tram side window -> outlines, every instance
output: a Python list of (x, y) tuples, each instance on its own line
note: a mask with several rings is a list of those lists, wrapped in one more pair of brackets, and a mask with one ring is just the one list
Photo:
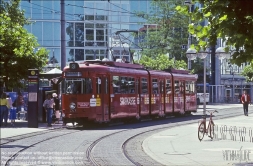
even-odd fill
[(156, 79), (152, 79), (152, 93), (154, 94), (158, 94), (159, 93), (158, 88), (158, 80)]
[(129, 77), (128, 80), (128, 93), (131, 94), (135, 94), (136, 91), (135, 86), (135, 78), (131, 77)]
[(97, 94), (101, 94), (101, 78), (99, 77), (97, 78), (96, 79), (96, 90)]
[(190, 94), (195, 93), (195, 83), (192, 81), (187, 81), (185, 85), (186, 90), (185, 88), (186, 94)]
[(113, 93), (118, 94), (120, 93), (120, 83), (119, 76), (113, 76), (113, 84), (112, 82), (113, 89)]
[(92, 82), (91, 78), (84, 78), (83, 81), (83, 94), (88, 94), (92, 93)]
[(175, 80), (174, 82), (175, 92), (176, 94), (180, 93), (180, 89), (179, 85), (180, 87), (179, 81)]
[(185, 86), (185, 90), (186, 94), (190, 94), (190, 82), (186, 81)]
[(82, 89), (81, 84), (82, 84), (81, 80), (69, 80), (71, 81), (66, 81), (66, 93), (73, 94), (78, 94), (82, 93)]
[(196, 85), (194, 81), (192, 81), (190, 85), (191, 89), (192, 94), (193, 93), (196, 93)]
[(148, 92), (148, 82), (146, 78), (142, 78), (141, 81), (141, 94), (147, 94)]
[(109, 79), (105, 78), (105, 87), (104, 85), (105, 92), (104, 90), (105, 94), (108, 94), (108, 80)]
[(171, 88), (171, 80), (167, 79), (166, 82), (166, 94), (171, 94), (172, 93)]
[(118, 94), (134, 94), (136, 91), (135, 80), (136, 79), (132, 77), (120, 76), (113, 76), (113, 93)]
[(164, 82), (162, 81), (160, 81), (160, 94), (163, 94), (164, 88)]
[(138, 93), (139, 91), (139, 81), (140, 80), (136, 79), (135, 89), (135, 93)]
[(126, 77), (120, 77), (120, 81), (121, 79), (120, 84), (120, 93), (123, 94), (127, 94), (128, 90), (128, 78)]
[(182, 81), (180, 81), (180, 93), (184, 93), (185, 87), (184, 82)]

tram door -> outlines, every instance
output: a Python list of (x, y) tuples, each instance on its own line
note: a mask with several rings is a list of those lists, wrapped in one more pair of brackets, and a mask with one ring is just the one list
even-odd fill
[(174, 112), (177, 112), (184, 113), (185, 109), (185, 99), (184, 95), (185, 97), (184, 85), (184, 81), (175, 80), (174, 83)]
[(159, 113), (160, 115), (164, 115), (165, 111), (164, 103), (165, 103), (164, 97), (165, 99), (164, 92), (164, 82), (165, 81), (161, 80), (160, 81), (159, 87), (160, 85), (159, 91), (160, 89), (159, 100), (160, 101), (159, 104), (160, 105), (159, 108), (160, 112)]
[(98, 75), (100, 76), (96, 77), (96, 97), (95, 95), (96, 101), (96, 113), (98, 118), (103, 121), (109, 121), (109, 96), (108, 98), (109, 92), (108, 79), (106, 75)]
[(148, 91), (149, 87), (148, 80), (147, 78), (141, 78), (140, 81), (140, 89), (139, 87), (140, 91), (139, 93), (140, 95), (140, 111), (139, 111), (141, 116), (144, 116), (149, 114), (149, 96)]
[(160, 111), (160, 93), (159, 80), (156, 78), (152, 78), (152, 88), (151, 95), (152, 93), (151, 98), (151, 114), (158, 114)]

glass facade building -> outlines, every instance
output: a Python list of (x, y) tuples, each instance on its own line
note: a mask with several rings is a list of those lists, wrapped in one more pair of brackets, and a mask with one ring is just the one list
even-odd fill
[[(65, 31), (64, 31), (66, 38), (66, 63), (75, 61), (79, 61), (108, 58), (109, 59), (113, 59), (125, 57), (128, 61), (130, 60), (129, 47), (131, 47), (133, 40), (130, 33), (126, 32), (120, 33), (115, 33), (119, 31), (138, 31), (142, 26), (141, 22), (144, 24), (146, 20), (136, 16), (135, 11), (141, 11), (148, 13), (150, 6), (150, 1), (113, 0), (107, 1), (88, 1), (64, 1), (65, 13)], [(25, 27), (28, 31), (36, 36), (41, 48), (44, 47), (50, 51), (49, 56), (48, 66), (61, 66), (61, 1), (35, 0), (28, 1), (21, 1), (20, 7), (25, 10), (25, 16), (31, 20), (32, 24)]]

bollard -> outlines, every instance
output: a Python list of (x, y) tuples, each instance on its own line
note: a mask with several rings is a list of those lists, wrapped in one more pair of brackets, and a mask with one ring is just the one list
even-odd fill
[(233, 140), (234, 140), (233, 129), (232, 125), (229, 129), (230, 139)]
[(252, 128), (250, 128), (249, 131), (249, 136), (250, 142), (252, 142), (253, 144), (253, 137)]
[(227, 127), (228, 126), (224, 125), (224, 140), (226, 140), (227, 134)]
[(224, 133), (223, 128), (223, 124), (220, 128), (221, 139), (223, 139), (223, 131)]
[(234, 127), (234, 141), (236, 141), (237, 131), (237, 127), (235, 125)]
[(244, 141), (245, 143), (246, 131), (246, 127), (243, 127), (242, 130), (242, 141)]
[(218, 125), (215, 125), (214, 128), (214, 139), (218, 139)]

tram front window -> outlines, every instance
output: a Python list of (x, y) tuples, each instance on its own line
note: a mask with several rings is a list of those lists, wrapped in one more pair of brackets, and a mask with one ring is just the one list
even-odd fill
[(82, 79), (66, 79), (64, 85), (66, 86), (63, 89), (63, 93), (72, 94), (87, 94), (92, 93), (92, 82), (90, 78), (84, 78)]

